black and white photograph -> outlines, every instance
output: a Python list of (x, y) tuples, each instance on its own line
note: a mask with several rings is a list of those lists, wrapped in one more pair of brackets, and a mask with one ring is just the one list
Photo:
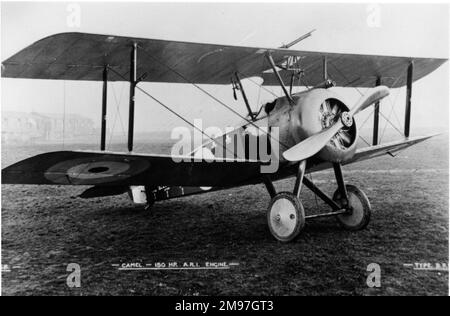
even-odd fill
[(168, 311), (204, 314), (244, 311), (279, 312), (284, 308), (277, 298), (288, 296), (449, 296), (449, 77), (450, 2), (433, 3), (254, 1), (233, 2), (145, 1), (1, 1), (1, 296), (168, 296), (170, 301), (154, 300)]

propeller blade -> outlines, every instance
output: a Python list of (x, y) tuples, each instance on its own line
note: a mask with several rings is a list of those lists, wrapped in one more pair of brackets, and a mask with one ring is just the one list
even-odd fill
[[(314, 135), (308, 138), (284, 152), (283, 157), (287, 160), (292, 162), (305, 160), (317, 154), (344, 126), (340, 118), (333, 126)], [(353, 108), (349, 113), (349, 119), (353, 119), (353, 115), (354, 115), (376, 102), (389, 95), (389, 89), (385, 86), (377, 86), (369, 91)]]
[(298, 144), (287, 150), (283, 154), (284, 158), (289, 161), (301, 161), (306, 159), (318, 153), (343, 126), (342, 122), (340, 120), (329, 128), (306, 139)]
[(374, 88), (373, 88), (367, 93), (361, 99), (352, 109), (349, 113), (351, 117), (352, 116), (356, 115), (356, 114), (365, 109), (372, 104), (380, 100), (389, 95), (389, 88), (385, 86), (378, 86)]

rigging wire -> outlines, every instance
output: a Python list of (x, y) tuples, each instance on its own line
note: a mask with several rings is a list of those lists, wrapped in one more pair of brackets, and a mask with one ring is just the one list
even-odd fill
[[(390, 118), (392, 115), (392, 113), (395, 113), (394, 106), (396, 103), (397, 99), (399, 95), (400, 90), (396, 92), (398, 93), (397, 94), (395, 98), (393, 104), (391, 101), (391, 110), (388, 116)], [(380, 143), (383, 138), (388, 125), (388, 123), (386, 120), (380, 139)], [(399, 135), (403, 135), (403, 133), (397, 129), (396, 130), (401, 134)], [(398, 122), (396, 123), (399, 123), (399, 127), (401, 124)], [(393, 125), (392, 122), (391, 125)]]
[[(329, 60), (327, 62), (332, 65), (335, 69), (347, 82), (347, 84), (350, 84), (351, 82), (345, 75), (341, 70), (336, 67), (334, 63)], [(359, 93), (362, 97), (364, 94), (357, 88), (359, 87), (354, 87)]]
[[(371, 112), (370, 113), (366, 118), (359, 128), (360, 129), (362, 129), (370, 118), (372, 118), (373, 115), (375, 111), (375, 107), (373, 107)], [(370, 143), (361, 136), (360, 136), (363, 141), (370, 146), (372, 145)], [(400, 76), (394, 81), (393, 85), (395, 85), (398, 80), (399, 80)], [(394, 104), (398, 96), (398, 92), (394, 102)], [(383, 134), (380, 138), (380, 143), (383, 136)], [(391, 101), (391, 105), (393, 106), (392, 104), (392, 100), (388, 99)], [(381, 107), (380, 109), (380, 114), (381, 112)]]
[[(288, 147), (279, 140), (274, 138), (272, 135), (264, 131), (258, 126), (248, 119), (240, 114), (222, 101), (217, 98), (207, 91), (173, 68), (156, 58), (139, 45), (142, 51), (153, 60), (167, 68), (176, 74), (188, 83), (189, 83), (202, 92), (217, 102), (242, 119), (247, 123), (255, 127), (259, 130), (266, 134), (271, 138), (277, 141), (282, 146)], [(191, 126), (200, 131), (204, 135), (211, 139), (213, 142), (217, 141), (199, 129), (194, 125), (187, 120), (181, 115), (171, 109), (162, 102), (151, 95), (148, 92), (137, 86), (135, 87), (159, 104)], [(329, 62), (334, 68), (349, 84), (350, 80), (339, 70), (333, 62), (329, 61)], [(389, 119), (380, 111), (381, 116), (397, 130), (401, 133)], [(273, 95), (277, 97), (279, 96), (261, 85), (257, 85), (259, 86)], [(303, 82), (303, 78), (299, 75), (299, 82), (302, 81), (306, 88), (309, 90), (309, 87)], [(356, 87), (354, 87), (362, 97), (364, 94)], [(360, 137), (363, 141), (370, 146), (370, 143), (365, 140), (361, 135)], [(126, 78), (114, 70), (112, 69), (114, 72), (123, 78), (126, 79)], [(257, 84), (250, 77), (246, 78), (255, 84)], [(246, 58), (252, 54), (250, 54), (242, 58), (241, 60)], [(243, 72), (238, 72), (240, 73), (247, 77)], [(264, 59), (263, 64), (264, 66)]]
[(300, 74), (299, 77), (299, 84), (300, 86), (300, 82), (303, 86), (305, 86), (308, 91), (310, 91), (312, 89), (309, 84), (304, 78), (304, 76)]
[(272, 95), (277, 98), (280, 97), (272, 91), (265, 87), (261, 84), (259, 84), (250, 77), (244, 73), (240, 71), (237, 71), (237, 73), (241, 75), (251, 82), (259, 87)]
[[(395, 105), (400, 94), (400, 88), (399, 90), (398, 88), (397, 93), (393, 101), (392, 100), (390, 96), (388, 99), (390, 102), (391, 106), (391, 110), (389, 115), (389, 119), (391, 116), (393, 112), (394, 114), (394, 115), (397, 120), (398, 125), (401, 126), (401, 124), (396, 114), (395, 113), (395, 108), (394, 110)], [(380, 143), (383, 138), (387, 127), (387, 122), (386, 122), (384, 127), (380, 138)], [(392, 86), (396, 86), (395, 85), (401, 77), (399, 75), (392, 85)], [(403, 137), (403, 133), (397, 129), (397, 130)], [(391, 125), (393, 125), (392, 122)]]
[[(249, 81), (259, 86), (258, 98), (257, 102), (257, 106), (259, 106), (260, 107), (259, 112), (256, 116), (257, 118), (263, 109), (265, 105), (261, 104), (260, 106), (261, 98), (261, 94), (262, 90), (263, 90), (269, 93), (277, 99), (279, 96), (275, 94), (270, 90), (263, 86), (264, 80), (263, 78), (262, 78), (264, 70), (263, 72), (262, 70), (261, 75), (262, 80), (261, 84), (257, 84), (251, 77), (244, 75), (241, 72), (239, 73), (245, 77), (248, 77)], [(261, 69), (264, 69), (266, 62), (265, 58), (264, 60), (263, 58), (261, 64)]]
[(126, 136), (126, 134), (123, 122), (120, 113), (120, 105), (122, 98), (125, 85), (125, 83), (123, 83), (121, 89), (119, 97), (119, 100), (117, 97), (116, 90), (115, 92), (114, 84), (111, 85), (116, 105), (116, 110), (115, 117), (113, 123), (112, 129), (111, 130), (110, 139), (108, 144), (108, 148), (111, 148), (112, 141), (117, 121), (118, 118), (122, 129), (123, 136)]
[(121, 125), (123, 135), (126, 135), (126, 133), (123, 121), (122, 122), (122, 118), (120, 114), (120, 105), (122, 101), (122, 98), (124, 93), (125, 83), (123, 83), (121, 89), (119, 96), (119, 98), (117, 98), (117, 95), (116, 90), (114, 87), (114, 85), (112, 85), (114, 98), (115, 100), (117, 112), (116, 110), (116, 117), (118, 117), (120, 125)]
[[(336, 71), (340, 73), (343, 78), (347, 81), (347, 85), (349, 85), (351, 83), (349, 79), (330, 61), (328, 61), (336, 70)], [(371, 145), (363, 136), (359, 135), (359, 138), (365, 143), (369, 146), (371, 146)], [(361, 100), (364, 95), (357, 87), (354, 87), (354, 89), (356, 89), (360, 95), (360, 97), (358, 101)], [(366, 122), (367, 122), (368, 118), (364, 121), (363, 125), (359, 128), (361, 129)], [(374, 111), (373, 109), (372, 114)], [(370, 118), (370, 115), (369, 116)]]
[[(261, 95), (262, 89), (262, 85), (260, 85), (258, 91), (257, 103), (258, 107), (261, 101)], [(261, 103), (260, 110), (261, 112), (262, 107), (263, 107)]]
[[(242, 71), (237, 71), (238, 73), (246, 79), (258, 86), (275, 97), (275, 98), (279, 98), (280, 96), (271, 90), (266, 87), (263, 86), (263, 83), (260, 84), (256, 83), (252, 78), (251, 80), (251, 76), (247, 74)], [(265, 69), (265, 67), (266, 65), (269, 70), (270, 66), (265, 64), (267, 63), (266, 59), (262, 58), (261, 69)]]
[(148, 52), (141, 46), (137, 47), (141, 47), (142, 51), (153, 60), (167, 68), (176, 74), (185, 81), (189, 83), (207, 95), (218, 103), (225, 107), (230, 111), (245, 121), (246, 123), (251, 125), (256, 128), (263, 133), (267, 135), (272, 139), (276, 141), (281, 145), (287, 148), (290, 147), (282, 143), (279, 139), (275, 139), (270, 133), (266, 132), (258, 126), (251, 121), (250, 121), (245, 117), (240, 114), (231, 107), (226, 104), (201, 87), (179, 72), (168, 65), (162, 62), (153, 56)]
[[(396, 131), (397, 131), (401, 134), (399, 135), (403, 135), (403, 133), (391, 122), (389, 118), (387, 118), (380, 110), (380, 115), (385, 119), (386, 123), (385, 128), (383, 129), (385, 130), (388, 122)], [(340, 74), (347, 82), (348, 85), (350, 82), (350, 80), (340, 71), (338, 67), (336, 67), (330, 60), (329, 62)], [(354, 87), (359, 93), (361, 96), (361, 98), (364, 94), (356, 87)], [(370, 146), (371, 146), (369, 142), (367, 142), (361, 135), (360, 137), (364, 142)], [(398, 76), (393, 85), (399, 80), (400, 76)], [(393, 105), (391, 102), (392, 107), (393, 109)], [(397, 95), (396, 99), (398, 97), (398, 93)], [(383, 135), (384, 133), (384, 131), (383, 130)]]
[(381, 111), (380, 114), (386, 121), (388, 123), (398, 132), (399, 132), (400, 135), (403, 135), (403, 132), (398, 129), (399, 128), (395, 126)]
[[(390, 97), (388, 99), (390, 102), (393, 109), (394, 107), (397, 102), (397, 100), (399, 96), (400, 92), (400, 87), (397, 92), (396, 97), (395, 97), (393, 102)], [(402, 124), (400, 122), (399, 118), (398, 118), (396, 113), (394, 109), (393, 111), (394, 115), (397, 120), (398, 125), (401, 126)], [(396, 86), (395, 85), (401, 77), (402, 76), (398, 76), (397, 78), (392, 85), (392, 86)]]
[[(136, 88), (156, 102), (162, 106), (167, 110), (179, 118), (192, 127), (200, 132), (215, 143), (219, 142), (218, 139), (219, 138), (215, 139), (208, 135), (201, 129), (196, 126), (192, 123), (166, 105), (161, 101), (153, 96), (145, 90), (142, 88), (136, 85)], [(127, 80), (124, 76), (116, 71), (112, 68), (110, 68), (112, 71), (125, 80)], [(230, 152), (235, 157), (235, 153), (226, 148), (223, 143), (220, 145)]]
[(364, 137), (360, 136), (359, 137), (362, 141), (363, 139), (363, 143), (364, 141), (368, 146), (372, 146)]

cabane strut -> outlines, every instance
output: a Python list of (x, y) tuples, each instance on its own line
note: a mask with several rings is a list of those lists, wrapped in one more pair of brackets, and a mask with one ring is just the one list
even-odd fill
[(292, 105), (293, 104), (293, 100), (291, 96), (288, 92), (280, 75), (277, 69), (274, 61), (270, 53), (267, 53), (266, 56), (267, 60), (268, 60), (276, 77), (286, 97), (289, 101)]
[[(237, 84), (237, 89), (240, 90), (250, 118), (251, 118), (252, 121), (254, 121), (256, 117), (251, 108), (249, 102), (242, 84), (239, 76), (237, 72), (235, 72), (235, 79), (234, 83)], [(234, 87), (233, 89), (235, 89)]]

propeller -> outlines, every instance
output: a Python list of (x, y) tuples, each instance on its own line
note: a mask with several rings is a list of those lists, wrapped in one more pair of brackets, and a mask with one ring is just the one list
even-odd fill
[(334, 125), (306, 139), (298, 144), (287, 150), (283, 154), (284, 158), (289, 161), (302, 161), (316, 154), (344, 127), (351, 127), (353, 124), (353, 116), (365, 109), (372, 104), (389, 95), (389, 89), (385, 86), (377, 86), (365, 94), (349, 112), (342, 112), (339, 120)]

